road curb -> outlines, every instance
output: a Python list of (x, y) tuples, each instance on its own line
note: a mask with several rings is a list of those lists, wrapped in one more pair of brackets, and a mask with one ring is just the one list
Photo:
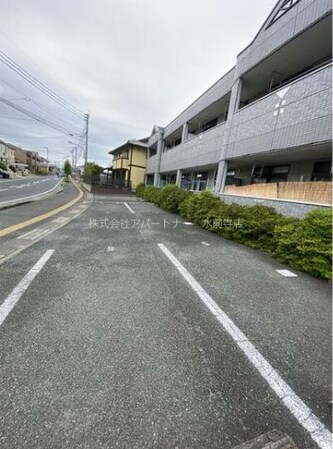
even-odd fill
[(83, 197), (84, 193), (82, 189), (77, 185), (77, 183), (72, 180), (72, 182), (79, 191), (78, 196), (72, 200), (57, 208), (38, 216), (17, 224), (0, 230), (0, 237), (2, 237), (17, 231), (25, 228), (33, 224), (37, 223), (53, 216), (60, 212), (62, 212), (70, 207), (74, 205)]
[(59, 181), (53, 188), (48, 191), (27, 197), (15, 200), (4, 202), (7, 204), (1, 204), (0, 202), (0, 210), (9, 209), (7, 208), (15, 207), (19, 205), (25, 204), (36, 201), (44, 199), (55, 194), (59, 193), (64, 190), (63, 189), (64, 181), (65, 180), (61, 179)]

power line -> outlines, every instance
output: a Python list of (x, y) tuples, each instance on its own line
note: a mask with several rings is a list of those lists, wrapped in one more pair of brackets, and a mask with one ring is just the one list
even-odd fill
[(71, 136), (71, 137), (75, 135), (74, 133), (62, 126), (45, 119), (17, 105), (4, 98), (0, 97), (0, 102), (2, 102), (11, 107), (32, 118), (37, 121), (46, 125), (47, 126), (51, 127), (64, 134)]
[(27, 81), (37, 89), (46, 95), (61, 106), (67, 109), (67, 110), (83, 119), (84, 115), (79, 109), (72, 105), (50, 89), (43, 83), (41, 82), (35, 77), (28, 72), (21, 66), (12, 59), (5, 54), (4, 52), (0, 51), (0, 61), (2, 62)]

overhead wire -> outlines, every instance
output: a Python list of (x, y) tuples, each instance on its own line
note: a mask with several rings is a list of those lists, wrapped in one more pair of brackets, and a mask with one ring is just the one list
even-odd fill
[(17, 63), (13, 59), (8, 56), (2, 51), (0, 49), (0, 61), (2, 62), (19, 75), (27, 81), (37, 89), (42, 92), (54, 101), (74, 114), (81, 118), (84, 118), (84, 113), (77, 108), (78, 107), (72, 105), (50, 89), (43, 83)]

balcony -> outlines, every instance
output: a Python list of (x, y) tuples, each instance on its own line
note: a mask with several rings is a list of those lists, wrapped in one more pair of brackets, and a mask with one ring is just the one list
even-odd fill
[[(320, 19), (331, 13), (332, 4), (330, 0), (319, 1), (315, 0), (306, 0), (298, 3), (289, 11), (270, 26), (265, 25), (260, 31), (250, 45), (243, 50), (238, 57), (237, 62), (237, 72), (236, 77), (241, 76), (255, 65), (262, 61), (279, 48), (289, 42), (309, 27), (313, 26)], [(317, 45), (320, 40), (317, 35), (313, 39), (313, 44)], [(331, 37), (326, 36), (327, 43), (331, 44)]]
[(259, 153), (266, 151), (284, 149), (308, 144), (324, 142), (331, 140), (331, 90), (332, 64), (330, 63), (294, 81), (271, 93), (235, 112), (227, 146), (227, 159), (235, 157)]
[(112, 164), (112, 168), (113, 170), (118, 169), (128, 169), (128, 158), (126, 157), (119, 157), (115, 159), (113, 159)]
[(225, 127), (225, 123), (220, 124), (199, 135), (191, 138), (185, 142), (167, 151), (163, 152), (161, 160), (161, 172), (166, 172), (175, 170), (208, 165), (209, 164), (217, 164), (220, 158), (222, 145), (223, 134)]

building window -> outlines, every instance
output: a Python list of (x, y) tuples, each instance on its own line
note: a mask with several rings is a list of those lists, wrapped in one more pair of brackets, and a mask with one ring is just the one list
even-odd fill
[(264, 166), (261, 177), (265, 179), (267, 183), (269, 183), (282, 182), (287, 181), (290, 167), (289, 165), (281, 165), (277, 166)]
[(215, 119), (211, 120), (205, 124), (204, 129), (204, 131), (206, 131), (216, 126), (217, 124), (217, 118), (213, 118)]
[(326, 161), (322, 162), (317, 162), (315, 163), (313, 171), (311, 180), (314, 181), (331, 181), (332, 179), (332, 172), (331, 161)]

